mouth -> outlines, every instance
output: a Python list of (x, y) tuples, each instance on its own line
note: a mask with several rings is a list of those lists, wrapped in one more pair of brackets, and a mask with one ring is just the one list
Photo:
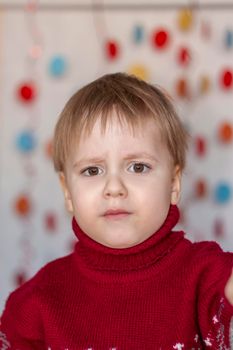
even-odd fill
[(112, 214), (114, 213), (106, 214), (104, 216), (105, 218), (111, 220), (115, 220), (127, 218), (127, 217), (131, 214), (126, 212), (122, 212), (120, 213), (116, 213)]
[(104, 217), (107, 219), (122, 219), (128, 217), (131, 213), (126, 211), (123, 209), (110, 209), (105, 212)]

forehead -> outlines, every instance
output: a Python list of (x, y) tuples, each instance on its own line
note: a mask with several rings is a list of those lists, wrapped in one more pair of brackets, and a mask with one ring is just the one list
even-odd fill
[(104, 124), (103, 120), (99, 117), (88, 131), (88, 127), (84, 128), (80, 134), (79, 138), (80, 142), (84, 142), (88, 139), (90, 140), (96, 138), (110, 138), (115, 136), (124, 137), (132, 139), (145, 138), (153, 137), (155, 139), (161, 139), (162, 137), (159, 127), (154, 119), (150, 118), (140, 119), (138, 118), (137, 122), (133, 123), (126, 119), (121, 118), (117, 117), (113, 114), (110, 119), (109, 117)]
[(116, 120), (112, 120), (107, 124), (105, 129), (101, 131), (101, 124), (100, 120), (97, 120), (92, 129), (90, 134), (81, 137), (73, 146), (71, 152), (71, 158), (90, 157), (94, 154), (124, 154), (131, 152), (132, 153), (144, 153), (142, 152), (153, 154), (154, 152), (162, 154), (168, 154), (167, 148), (161, 138), (160, 131), (155, 122), (156, 121), (146, 120), (144, 124), (136, 127), (134, 131), (132, 129), (129, 125), (120, 123)]

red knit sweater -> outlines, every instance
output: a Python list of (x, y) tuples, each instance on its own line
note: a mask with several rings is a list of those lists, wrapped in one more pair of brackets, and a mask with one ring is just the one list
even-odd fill
[(233, 312), (233, 308), (224, 297), (224, 287), (230, 275), (233, 263), (233, 254), (223, 252), (217, 244), (212, 242), (192, 243), (184, 237), (183, 232), (171, 232), (180, 215), (176, 206), (171, 206), (168, 216), (163, 226), (147, 240), (136, 246), (124, 249), (114, 249), (106, 247), (90, 239), (73, 220), (73, 229), (79, 240), (73, 254), (49, 263), (30, 280), (10, 295), (1, 320), (0, 339), (0, 349), (29, 350), (139, 350), (197, 349), (229, 349), (233, 334), (231, 327)]

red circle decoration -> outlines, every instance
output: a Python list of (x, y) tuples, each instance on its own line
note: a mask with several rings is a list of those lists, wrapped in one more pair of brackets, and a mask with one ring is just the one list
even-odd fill
[(14, 206), (15, 210), (18, 215), (23, 217), (29, 215), (31, 211), (31, 203), (29, 197), (25, 195), (20, 195), (16, 200)]
[(14, 282), (17, 287), (21, 286), (22, 284), (26, 282), (27, 278), (25, 272), (23, 271), (19, 271), (21, 272), (16, 273), (14, 277)]
[(56, 231), (57, 227), (57, 219), (55, 214), (51, 212), (48, 212), (45, 216), (45, 224), (47, 231), (54, 232)]
[(220, 219), (219, 218), (215, 220), (214, 225), (214, 235), (216, 238), (220, 238), (224, 237), (225, 233), (224, 222)]
[(164, 49), (168, 44), (170, 40), (170, 37), (168, 32), (164, 29), (160, 29), (155, 31), (154, 32), (152, 35), (152, 40), (153, 46), (154, 46), (159, 49)]
[(111, 40), (112, 41), (107, 41), (106, 44), (106, 51), (107, 57), (111, 60), (116, 59), (118, 57), (119, 53), (119, 47), (117, 43), (115, 41)]
[(190, 62), (191, 61), (191, 57), (189, 49), (185, 47), (181, 47), (178, 52), (178, 60), (179, 64), (183, 66), (187, 66)]
[(200, 136), (199, 136), (195, 138), (195, 146), (196, 154), (201, 157), (202, 155), (203, 157), (206, 153), (206, 149), (207, 147), (206, 143), (206, 139)]
[(205, 20), (202, 20), (201, 23), (201, 28), (200, 26), (201, 31), (201, 35), (203, 39), (208, 40), (210, 39), (212, 34), (212, 30), (211, 26), (209, 22)]
[(36, 91), (35, 86), (31, 83), (22, 83), (18, 88), (17, 93), (19, 100), (25, 103), (29, 103), (33, 101), (35, 99), (36, 95)]
[(232, 142), (233, 138), (233, 128), (231, 124), (227, 122), (225, 122), (221, 124), (218, 131), (218, 136), (220, 141), (224, 143), (228, 143)]
[(207, 190), (207, 185), (206, 181), (202, 179), (198, 179), (195, 184), (195, 196), (200, 199), (201, 198), (207, 197), (206, 196), (208, 191)]
[(232, 87), (233, 79), (232, 71), (229, 69), (224, 69), (221, 74), (220, 81), (221, 82), (221, 86), (225, 89), (230, 89)]

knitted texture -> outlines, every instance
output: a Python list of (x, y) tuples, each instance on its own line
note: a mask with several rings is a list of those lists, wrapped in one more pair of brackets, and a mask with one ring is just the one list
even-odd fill
[(27, 350), (162, 350), (175, 349), (180, 350), (189, 349), (230, 349), (232, 340), (233, 308), (224, 297), (224, 287), (231, 273), (233, 262), (233, 254), (223, 252), (215, 242), (192, 243), (184, 237), (184, 233), (172, 231), (179, 218), (179, 212), (177, 206), (171, 206), (166, 220), (161, 228), (145, 241), (133, 247), (122, 249), (115, 249), (103, 246), (90, 238), (82, 231), (74, 218), (72, 223), (74, 232), (79, 240), (72, 254), (54, 261), (46, 265), (30, 280), (11, 294), (8, 299), (1, 319), (0, 334), (0, 349)]

